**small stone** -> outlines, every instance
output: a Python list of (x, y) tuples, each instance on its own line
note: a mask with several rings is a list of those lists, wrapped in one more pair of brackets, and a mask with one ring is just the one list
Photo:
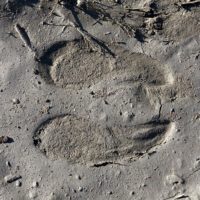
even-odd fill
[(197, 159), (196, 160), (194, 164), (193, 170), (199, 169), (200, 167), (200, 159), (199, 158)]
[(21, 187), (22, 184), (21, 181), (17, 180), (15, 184), (16, 186), (17, 187)]
[(134, 116), (134, 114), (132, 113), (127, 112), (129, 111), (125, 111), (123, 114), (123, 121), (126, 122), (130, 121)]
[(13, 101), (12, 99), (13, 104), (19, 104), (20, 103), (19, 99), (14, 98)]
[(194, 118), (196, 119), (194, 120), (200, 119), (200, 114), (198, 114), (200, 113), (196, 114)]
[(132, 196), (136, 193), (133, 191), (132, 191), (130, 192), (130, 196)]
[(38, 196), (36, 191), (29, 191), (29, 197), (30, 199), (34, 199)]
[(128, 111), (125, 111), (123, 114), (123, 120), (126, 121), (129, 119), (129, 115)]
[(33, 187), (35, 188), (39, 186), (39, 183), (36, 181), (35, 180), (32, 184), (32, 188)]
[(77, 6), (80, 7), (84, 4), (86, 0), (77, 0)]
[(148, 186), (144, 183), (140, 186), (144, 187)]
[(11, 167), (11, 163), (8, 161), (6, 161), (6, 165), (7, 167)]
[(77, 180), (81, 180), (81, 176), (80, 175), (76, 175), (75, 177)]
[(81, 192), (83, 191), (83, 187), (78, 187), (78, 191)]
[(173, 107), (171, 110), (171, 113), (174, 113), (175, 111), (175, 109)]
[(56, 196), (55, 195), (55, 193), (53, 192), (49, 195), (52, 197)]
[(5, 136), (0, 136), (0, 144), (7, 143), (9, 142), (9, 137)]
[(172, 175), (168, 175), (166, 178), (166, 183), (169, 185), (178, 185), (176, 184), (180, 185), (184, 183), (184, 180), (180, 177), (174, 174), (170, 174)]

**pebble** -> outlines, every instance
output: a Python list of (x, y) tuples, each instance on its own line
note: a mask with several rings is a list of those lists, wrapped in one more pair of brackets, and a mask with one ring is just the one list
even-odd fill
[(17, 187), (21, 187), (22, 184), (21, 181), (17, 180), (15, 184), (16, 186)]
[(171, 113), (174, 113), (175, 111), (175, 109), (173, 108), (171, 108)]
[(170, 185), (174, 185), (177, 184), (175, 185), (179, 184), (179, 185), (184, 183), (184, 180), (180, 177), (174, 174), (170, 174), (172, 175), (168, 175), (166, 178), (166, 183)]
[(126, 122), (130, 121), (134, 116), (134, 114), (132, 113), (127, 112), (129, 111), (125, 111), (123, 114), (123, 121)]
[(132, 196), (136, 193), (133, 191), (132, 191), (130, 192), (130, 196)]
[(7, 143), (8, 143), (9, 139), (9, 137), (5, 136), (0, 136), (0, 144)]
[(110, 35), (112, 33), (110, 32), (106, 32), (105, 35)]
[(194, 164), (193, 170), (198, 169), (200, 168), (200, 159), (199, 158), (197, 159), (196, 160)]
[(14, 98), (13, 101), (12, 99), (13, 104), (19, 104), (20, 103), (19, 99)]
[(6, 161), (6, 165), (7, 167), (11, 167), (11, 163), (8, 161)]
[(81, 176), (80, 175), (76, 175), (75, 177), (77, 180), (81, 180)]
[(32, 188), (33, 187), (35, 188), (39, 186), (39, 183), (36, 181), (35, 180), (32, 184)]
[(78, 191), (81, 192), (83, 191), (83, 187), (78, 187)]
[(38, 196), (36, 191), (29, 191), (29, 197), (30, 199), (34, 199)]
[(85, 3), (85, 0), (77, 0), (77, 6), (80, 7)]
[(106, 194), (111, 195), (114, 193), (112, 191), (107, 191), (109, 192)]
[(129, 115), (128, 111), (125, 111), (123, 114), (123, 119), (124, 121), (128, 121), (129, 117)]

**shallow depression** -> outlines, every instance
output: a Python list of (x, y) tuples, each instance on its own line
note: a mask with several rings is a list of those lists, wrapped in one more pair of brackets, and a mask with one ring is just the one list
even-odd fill
[(60, 158), (64, 158), (71, 163), (85, 163), (83, 164), (92, 163), (119, 161), (124, 158), (128, 157), (132, 157), (138, 153), (142, 154), (153, 147), (163, 142), (170, 125), (169, 121), (157, 122), (151, 122), (135, 126), (125, 126), (115, 125), (114, 127), (101, 125), (90, 121), (88, 119), (77, 117), (73, 115), (66, 115), (64, 116), (56, 117), (47, 121), (40, 125), (33, 138), (36, 146), (42, 152), (49, 158), (55, 160)]
[(59, 42), (50, 46), (40, 58), (41, 61), (39, 67), (39, 71), (41, 72), (41, 76), (49, 83), (52, 83), (59, 87), (63, 87), (63, 88), (71, 86), (75, 87), (78, 86), (82, 87), (84, 86), (88, 86), (94, 83), (96, 79), (100, 79), (103, 74), (107, 74), (111, 69), (110, 67), (112, 60), (110, 57), (103, 55), (98, 52), (92, 51), (88, 47), (84, 41), (80, 40), (73, 41), (69, 41)]
[(83, 40), (75, 40), (73, 41), (61, 41), (49, 46), (45, 51), (40, 58), (39, 67), (39, 71), (42, 78), (48, 83), (50, 83), (62, 88), (69, 88), (67, 87), (75, 88), (79, 87), (79, 88), (92, 86), (99, 82), (103, 79), (111, 79), (122, 74), (126, 74), (130, 76), (143, 84), (152, 85), (163, 85), (169, 83), (169, 77), (171, 73), (168, 68), (156, 60), (143, 54), (137, 53), (132, 53), (120, 47), (112, 46), (115, 51), (115, 58), (109, 54), (103, 54), (96, 51), (92, 51), (86, 44)]

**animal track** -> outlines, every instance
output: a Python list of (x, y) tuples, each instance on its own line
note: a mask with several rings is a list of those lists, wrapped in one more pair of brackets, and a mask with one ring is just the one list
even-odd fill
[(41, 124), (35, 133), (33, 138), (36, 146), (49, 158), (53, 159), (64, 158), (71, 163), (94, 163), (118, 161), (126, 157), (131, 157), (138, 153), (140, 154), (146, 152), (151, 148), (163, 142), (165, 138), (170, 125), (169, 121), (150, 122), (145, 124), (141, 124), (136, 126), (122, 126), (118, 125), (114, 126), (103, 126), (99, 124), (91, 122), (87, 119), (68, 114), (66, 115), (53, 118)]

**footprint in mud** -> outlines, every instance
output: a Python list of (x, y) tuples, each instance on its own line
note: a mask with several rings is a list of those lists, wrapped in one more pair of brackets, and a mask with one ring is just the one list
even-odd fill
[[(161, 116), (161, 102), (168, 94), (167, 89), (173, 85), (173, 78), (168, 68), (157, 61), (149, 57), (142, 54), (131, 53), (128, 51), (117, 48), (115, 50), (117, 55), (110, 67), (104, 56), (93, 52), (90, 58), (88, 58), (90, 54), (77, 43), (71, 42), (67, 50), (67, 44), (53, 52), (51, 50), (47, 52), (41, 60), (49, 66), (42, 65), (45, 69), (48, 75), (45, 77), (50, 77), (54, 84), (64, 87), (70, 84), (74, 85), (89, 86), (92, 91), (93, 98), (93, 102), (88, 102), (90, 111), (89, 117), (80, 117), (75, 115), (67, 114), (49, 119), (40, 125), (35, 132), (33, 138), (35, 146), (41, 150), (48, 158), (53, 159), (63, 158), (72, 163), (78, 163), (85, 164), (89, 163), (116, 162), (128, 157), (132, 157), (141, 155), (157, 145), (163, 143), (170, 132), (173, 123)], [(76, 70), (81, 64), (80, 60), (81, 56), (85, 56), (86, 63), (83, 62), (83, 70)], [(102, 113), (106, 116), (106, 120), (101, 120)], [(74, 48), (69, 48), (71, 44)]]
[(114, 72), (125, 74), (131, 73), (135, 73), (134, 78), (136, 77), (138, 80), (142, 81), (146, 84), (162, 85), (169, 81), (168, 77), (170, 73), (162, 66), (157, 61), (142, 54), (132, 53), (119, 47), (113, 46), (115, 52), (116, 58), (112, 55), (108, 54), (102, 54), (96, 51), (91, 51), (91, 49), (87, 46), (85, 41), (81, 39), (77, 40), (67, 41), (61, 41), (53, 44), (48, 47), (43, 51), (39, 57), (40, 61), (38, 67), (41, 77), (49, 84), (53, 84), (59, 87), (64, 88), (75, 88), (79, 86), (78, 88), (87, 87), (91, 86), (97, 83), (105, 77), (105, 75), (110, 74), (112, 71), (112, 76), (114, 76)]
[(123, 126), (119, 125), (111, 126), (103, 126), (97, 123), (93, 123), (87, 119), (71, 115), (65, 115), (50, 119), (39, 126), (34, 136), (34, 144), (49, 158), (54, 160), (55, 159), (63, 158), (73, 164), (78, 163), (84, 164), (91, 163), (97, 163), (117, 161), (125, 157), (132, 156), (139, 153), (143, 153), (164, 141), (167, 132), (170, 128), (170, 122), (168, 121), (147, 122), (146, 124), (139, 124), (136, 126)]
[(133, 53), (123, 50), (117, 52), (118, 56), (116, 59), (112, 72), (106, 75), (96, 84), (90, 87), (93, 96), (93, 100), (89, 107), (89, 115), (93, 121), (98, 121), (104, 119), (104, 123), (113, 124), (115, 123), (127, 125), (128, 124), (135, 125), (160, 118), (161, 113), (162, 102), (172, 99), (176, 93), (173, 82), (174, 82), (173, 76), (168, 67), (163, 65), (158, 61), (143, 54)]
[(69, 87), (78, 88), (85, 87), (89, 86), (94, 83), (98, 80), (105, 74), (107, 74), (110, 70), (109, 66), (110, 66), (113, 59), (108, 56), (102, 55), (98, 52), (92, 51), (87, 47), (85, 41), (81, 40), (74, 40), (72, 41), (64, 41), (56, 43), (52, 45), (40, 56), (39, 71), (43, 79), (48, 83), (53, 84), (59, 87), (66, 88), (71, 88)]

